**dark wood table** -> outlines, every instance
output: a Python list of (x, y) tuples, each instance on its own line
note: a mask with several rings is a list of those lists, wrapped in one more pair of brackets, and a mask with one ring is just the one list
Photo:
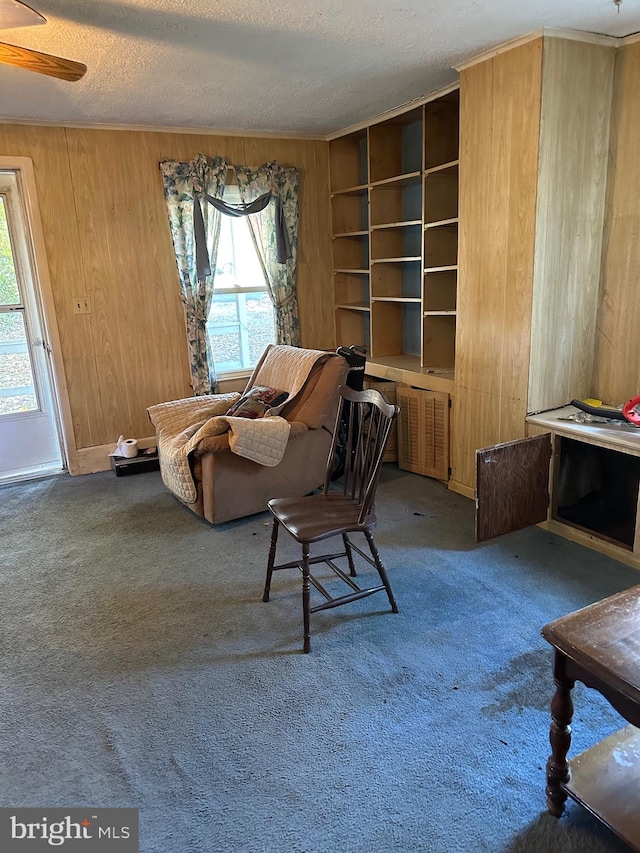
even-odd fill
[[(640, 852), (640, 585), (548, 623), (542, 630), (543, 637), (554, 647), (553, 675), (556, 690), (551, 703), (550, 741), (552, 752), (547, 763), (547, 806), (552, 815), (561, 815), (568, 795), (587, 809), (635, 850)], [(623, 728), (571, 760), (567, 760), (571, 739), (571, 723), (573, 715), (572, 691), (576, 680), (599, 691), (630, 725)]]

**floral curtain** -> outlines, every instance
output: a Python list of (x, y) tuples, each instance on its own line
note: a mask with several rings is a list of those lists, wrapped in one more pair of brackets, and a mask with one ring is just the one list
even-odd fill
[[(195, 395), (210, 394), (218, 388), (213, 356), (206, 326), (213, 296), (213, 283), (220, 232), (220, 212), (195, 195), (203, 191), (216, 198), (222, 198), (225, 186), (228, 163), (223, 157), (210, 158), (199, 154), (191, 162), (161, 161), (160, 168), (163, 176), (164, 192), (180, 281), (181, 297), (185, 310), (190, 361), (191, 382)], [(211, 273), (198, 279), (194, 225), (194, 204), (200, 205), (204, 225)]]
[[(282, 166), (273, 160), (255, 169), (245, 166), (234, 166), (239, 192), (243, 203), (247, 204), (267, 192), (271, 192), (274, 197), (264, 210), (248, 217), (249, 226), (263, 270), (271, 299), (276, 313), (276, 334), (278, 343), (294, 346), (300, 346), (298, 309), (296, 289), (297, 252), (299, 207), (298, 200), (299, 175), (295, 168)], [(283, 226), (289, 239), (289, 259), (279, 264), (277, 216), (284, 218)]]

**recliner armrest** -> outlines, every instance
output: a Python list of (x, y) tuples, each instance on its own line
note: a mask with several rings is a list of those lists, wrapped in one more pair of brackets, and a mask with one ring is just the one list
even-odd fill
[(240, 394), (235, 392), (228, 394), (205, 395), (161, 403), (148, 407), (147, 411), (149, 419), (159, 434), (166, 430), (175, 430), (176, 433), (193, 423), (205, 421), (214, 416), (224, 414), (231, 405), (239, 399)]
[[(202, 438), (193, 453), (194, 458), (199, 458), (208, 453), (215, 453), (222, 452), (229, 449), (229, 432), (218, 435)], [(289, 441), (309, 431), (309, 427), (301, 422), (295, 421), (290, 423)]]

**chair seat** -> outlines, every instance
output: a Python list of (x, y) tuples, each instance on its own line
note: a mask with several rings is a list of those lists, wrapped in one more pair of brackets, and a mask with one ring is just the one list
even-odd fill
[(272, 499), (268, 504), (268, 508), (296, 541), (301, 542), (305, 541), (310, 542), (317, 541), (347, 532), (358, 531), (375, 528), (376, 518), (375, 513), (370, 513), (363, 524), (359, 522), (361, 504), (341, 494), (320, 494), (300, 498)]

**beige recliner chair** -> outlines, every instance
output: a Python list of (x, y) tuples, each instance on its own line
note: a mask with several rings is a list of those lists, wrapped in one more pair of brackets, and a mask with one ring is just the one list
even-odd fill
[[(343, 357), (334, 353), (270, 345), (265, 351), (248, 382), (242, 396), (257, 385), (286, 390), (291, 395), (278, 415), (289, 423), (290, 429), (283, 456), (277, 465), (269, 467), (231, 451), (229, 431), (206, 436), (208, 426), (242, 395), (211, 395), (151, 406), (149, 416), (157, 431), (160, 462), (164, 482), (185, 505), (212, 524), (220, 523), (264, 511), (270, 499), (303, 496), (323, 484), (339, 398), (338, 388), (346, 379), (350, 367)], [(173, 461), (167, 457), (171, 453), (184, 456), (184, 477), (191, 481), (177, 488), (171, 472)], [(296, 372), (296, 364), (303, 366)]]

